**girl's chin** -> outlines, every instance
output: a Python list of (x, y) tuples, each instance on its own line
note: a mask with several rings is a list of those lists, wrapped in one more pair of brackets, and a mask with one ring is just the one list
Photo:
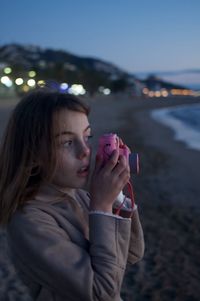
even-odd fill
[(83, 188), (88, 184), (89, 180), (89, 176), (87, 174), (87, 177), (78, 177), (78, 179), (76, 183), (77, 188)]

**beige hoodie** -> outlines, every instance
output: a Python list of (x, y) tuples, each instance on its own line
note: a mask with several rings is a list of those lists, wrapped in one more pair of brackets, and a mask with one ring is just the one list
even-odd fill
[(18, 210), (13, 216), (7, 228), (7, 236), (12, 258), (18, 272), (25, 284), (27, 285), (34, 300), (41, 301), (120, 301), (120, 291), (124, 273), (127, 263), (133, 264), (143, 257), (144, 249), (144, 244), (143, 233), (137, 210), (133, 214), (132, 219), (122, 218), (95, 213), (89, 213), (89, 196), (84, 190), (78, 190), (74, 200), (69, 195), (57, 191), (51, 186), (43, 187), (34, 200), (29, 201), (22, 211)]

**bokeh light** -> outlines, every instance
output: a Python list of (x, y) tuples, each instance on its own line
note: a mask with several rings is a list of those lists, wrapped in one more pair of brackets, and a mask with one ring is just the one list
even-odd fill
[(5, 85), (7, 87), (11, 87), (12, 85), (13, 84), (11, 79), (7, 76), (3, 76), (2, 78), (1, 76), (1, 83)]
[(36, 81), (33, 79), (29, 79), (27, 82), (28, 86), (30, 87), (34, 87), (36, 85)]
[(15, 84), (18, 85), (18, 86), (23, 84), (24, 80), (22, 78), (18, 78), (15, 80)]

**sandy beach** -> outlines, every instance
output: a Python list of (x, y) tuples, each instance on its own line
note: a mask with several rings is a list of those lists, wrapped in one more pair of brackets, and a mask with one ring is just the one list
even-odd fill
[[(155, 99), (131, 98), (123, 95), (104, 97), (97, 97), (89, 101), (91, 108), (90, 121), (92, 125), (94, 137), (94, 153), (97, 146), (98, 137), (102, 134), (108, 132), (116, 132), (132, 150), (138, 152), (140, 157), (140, 174), (131, 178), (135, 189), (136, 198), (144, 231), (146, 248), (143, 260), (139, 263), (127, 270), (122, 289), (122, 297), (124, 301), (200, 301), (200, 241), (199, 237), (200, 229), (200, 152), (187, 148), (184, 143), (174, 140), (174, 134), (171, 129), (153, 120), (150, 115), (151, 110), (164, 107), (195, 103), (200, 103), (200, 98), (171, 98)], [(7, 301), (30, 301), (26, 289), (20, 281), (7, 255), (5, 233), (0, 229), (0, 301)], [(9, 105), (4, 104), (0, 108), (0, 121), (1, 135), (13, 104)]]

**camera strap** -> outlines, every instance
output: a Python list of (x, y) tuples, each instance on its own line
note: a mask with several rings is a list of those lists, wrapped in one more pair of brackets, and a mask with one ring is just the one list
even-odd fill
[[(133, 214), (133, 211), (135, 204), (135, 198), (134, 194), (133, 187), (130, 181), (126, 184), (127, 188), (128, 192), (129, 192), (129, 196), (131, 201), (131, 208), (132, 210), (130, 210), (130, 213), (128, 217), (130, 217), (131, 218)], [(117, 209), (116, 207), (115, 213), (116, 215), (120, 215), (120, 211), (122, 210), (124, 203), (126, 199), (126, 196), (123, 201)]]

